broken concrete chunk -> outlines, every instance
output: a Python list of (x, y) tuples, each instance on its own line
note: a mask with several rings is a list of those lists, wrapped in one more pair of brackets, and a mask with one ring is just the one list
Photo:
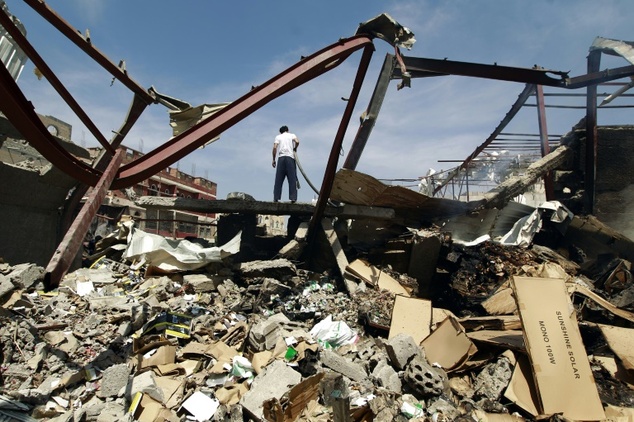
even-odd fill
[(377, 365), (372, 372), (372, 377), (376, 384), (387, 389), (388, 390), (400, 394), (402, 391), (402, 383), (398, 373), (390, 366), (386, 360), (381, 360)]
[(43, 267), (28, 263), (14, 265), (11, 272), (7, 275), (13, 284), (21, 288), (28, 289), (32, 288), (39, 282), (43, 281), (45, 271)]
[(2, 299), (3, 298), (16, 289), (15, 285), (12, 283), (8, 276), (0, 275), (0, 299)]
[(162, 390), (157, 384), (154, 373), (151, 371), (146, 371), (134, 377), (131, 382), (131, 385), (126, 387), (126, 394), (133, 398), (136, 393), (140, 392), (148, 395), (159, 403), (163, 403), (164, 399), (164, 395)]
[(263, 403), (268, 400), (274, 398), (280, 399), (288, 390), (301, 381), (302, 377), (300, 373), (291, 368), (282, 361), (274, 361), (255, 377), (249, 391), (241, 398), (240, 403), (246, 412), (255, 418), (260, 421), (264, 419), (263, 408)]
[(498, 400), (509, 383), (513, 372), (513, 368), (509, 359), (502, 355), (498, 360), (487, 365), (480, 372), (477, 376), (474, 382), (474, 399), (477, 400), (481, 398), (485, 398), (491, 400)]
[(368, 375), (365, 370), (361, 365), (354, 363), (347, 359), (330, 350), (325, 349), (320, 352), (320, 360), (323, 365), (349, 378), (354, 381), (360, 382), (366, 379)]
[(97, 417), (96, 422), (108, 422), (124, 420), (126, 419), (127, 410), (124, 403), (112, 402), (106, 402), (104, 407)]
[(268, 277), (275, 278), (282, 281), (284, 278), (294, 276), (297, 270), (295, 265), (290, 261), (286, 259), (274, 259), (276, 260), (262, 261), (253, 261), (242, 263), (239, 268), (242, 276), (247, 278), (262, 277)]
[(276, 321), (272, 321), (269, 319), (260, 322), (251, 327), (248, 337), (249, 345), (256, 351), (260, 352), (266, 350), (270, 350), (274, 348), (277, 342), (277, 340), (281, 335), (281, 327)]
[(131, 371), (127, 364), (120, 364), (109, 367), (103, 372), (100, 387), (97, 393), (97, 397), (103, 398), (116, 397), (124, 387), (126, 387), (128, 383), (128, 379)]
[(402, 371), (415, 356), (419, 356), (424, 357), (423, 350), (416, 344), (411, 336), (407, 334), (401, 333), (388, 340), (384, 344), (386, 351), (394, 367)]
[(212, 292), (217, 290), (217, 285), (221, 283), (221, 280), (219, 280), (215, 277), (205, 274), (187, 274), (183, 276), (183, 284), (187, 284), (192, 286), (195, 292), (199, 293), (208, 292)]

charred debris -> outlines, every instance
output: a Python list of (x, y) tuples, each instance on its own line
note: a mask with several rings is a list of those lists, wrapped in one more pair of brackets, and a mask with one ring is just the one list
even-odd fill
[[(0, 414), (3, 420), (96, 421), (408, 421), (632, 420), (634, 414), (633, 373), (634, 286), (631, 271), (634, 249), (631, 238), (593, 213), (604, 210), (631, 186), (632, 127), (618, 127), (618, 154), (596, 153), (606, 138), (596, 127), (596, 106), (553, 150), (476, 201), (450, 200), (383, 183), (355, 170), (381, 101), (370, 106), (342, 170), (331, 160), (317, 205), (252, 202), (246, 193), (230, 200), (208, 201), (150, 197), (134, 198), (137, 207), (219, 213), (217, 243), (169, 239), (138, 229), (132, 215), (118, 216), (114, 230), (84, 251), (84, 266), (68, 272), (75, 247), (80, 248), (76, 234), (87, 228), (96, 211), (88, 209), (60, 245), (47, 269), (33, 263), (0, 263)], [(310, 56), (232, 103), (254, 110), (306, 80), (320, 75), (358, 49), (365, 51), (360, 68), (368, 66), (374, 37), (394, 45), (377, 85), (376, 99), (392, 78), (408, 87), (412, 78), (453, 74), (523, 82), (528, 85), (507, 117), (511, 117), (538, 85), (578, 88), (634, 75), (632, 65), (599, 73), (597, 55), (606, 50), (623, 54), (623, 42), (601, 39), (591, 48), (589, 74), (577, 78), (544, 69), (522, 69), (401, 56), (397, 44), (413, 42), (413, 34), (384, 15), (361, 26), (358, 33)], [(111, 63), (78, 31), (67, 26), (43, 1), (25, 0), (136, 94), (127, 119), (111, 142), (93, 132), (110, 154), (97, 159), (93, 169), (63, 153), (10, 76), (1, 80), (7, 97), (0, 107), (15, 131), (29, 135), (28, 143), (68, 176), (82, 182), (72, 195), (78, 202), (93, 185), (89, 203), (100, 205), (107, 188), (123, 189), (218, 136), (223, 128), (210, 116), (175, 136), (171, 156), (155, 150), (119, 173), (123, 150), (116, 149), (147, 104), (174, 100), (135, 84), (123, 67)], [(57, 79), (2, 9), (0, 20), (49, 80)], [(534, 208), (512, 200), (543, 178), (553, 184), (547, 187), (549, 199)], [(290, 215), (287, 233), (274, 236), (256, 221), (259, 214)], [(223, 112), (232, 125), (246, 116), (227, 105)], [(332, 147), (336, 157), (345, 130), (340, 130)], [(361, 83), (356, 84), (347, 106), (352, 110)], [(282, 86), (278, 82), (281, 75), (293, 83)], [(76, 103), (70, 106), (79, 115), (85, 115)], [(71, 96), (60, 86), (61, 97)]]
[[(270, 236), (254, 219), (258, 206), (245, 197), (241, 212), (223, 214), (218, 222), (219, 247), (200, 242), (168, 240), (136, 229), (133, 220), (124, 215), (113, 232), (96, 243), (83, 268), (67, 273), (57, 289), (47, 291), (43, 281), (44, 269), (33, 264), (1, 264), (0, 289), (2, 312), (1, 415), (12, 420), (92, 421), (113, 420), (315, 421), (574, 420), (630, 420), (634, 406), (631, 341), (634, 319), (634, 286), (631, 273), (632, 241), (592, 216), (577, 216), (560, 201), (549, 201), (536, 208), (514, 203), (501, 189), (476, 204), (429, 197), (401, 187), (383, 185), (371, 176), (342, 169), (334, 179), (332, 198), (347, 210), (328, 210), (312, 246), (307, 236), (310, 217), (301, 209), (307, 204), (275, 204), (291, 214), (287, 235)], [(138, 198), (142, 206), (194, 207), (189, 201), (163, 204), (160, 198)], [(539, 163), (534, 168), (536, 178), (553, 168)], [(527, 182), (520, 177), (506, 187)]]

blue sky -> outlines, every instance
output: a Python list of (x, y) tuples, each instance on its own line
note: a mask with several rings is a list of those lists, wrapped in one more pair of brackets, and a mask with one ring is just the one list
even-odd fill
[[(246, 1), (48, 0), (47, 4), (79, 31), (90, 30), (92, 43), (115, 63), (125, 59), (128, 74), (141, 85), (194, 104), (231, 102), (305, 57), (355, 32), (359, 24), (385, 12), (414, 33), (417, 41), (411, 50), (401, 50), (404, 55), (529, 68), (534, 65), (570, 72), (571, 77), (585, 74), (588, 49), (596, 36), (633, 41), (634, 2), (630, 0), (545, 0), (345, 1)], [(523, 88), (523, 84), (455, 76), (414, 79), (410, 87), (398, 91), (393, 80), (357, 170), (381, 179), (417, 178), (431, 169), (447, 169), (455, 165), (437, 160), (464, 160), (495, 129)], [(349, 96), (361, 55), (359, 51), (334, 70), (278, 98), (226, 131), (218, 141), (172, 164), (182, 170), (217, 182), (219, 200), (231, 192), (247, 192), (259, 200), (271, 200), (274, 174), (271, 164), (272, 141), (281, 125), (286, 125), (300, 138), (299, 161), (313, 184), (319, 188), (345, 105), (341, 98)], [(120, 127), (133, 95), (112, 77), (21, 0), (6, 0), (10, 11), (27, 27), (27, 37), (108, 139)], [(99, 145), (45, 80), (37, 80), (30, 62), (20, 76), (19, 85), (39, 113), (52, 115), (73, 124), (73, 142), (87, 146)], [(172, 137), (167, 108), (158, 104), (149, 106), (123, 144), (147, 153)], [(339, 168), (347, 155), (359, 123), (358, 118), (367, 105), (386, 53), (394, 52), (391, 46), (377, 38), (371, 64), (345, 138)], [(582, 111), (547, 109), (549, 133), (563, 134), (582, 117)], [(535, 109), (525, 107), (506, 131), (521, 133), (538, 133)], [(599, 112), (600, 124), (632, 124), (631, 112)], [(316, 195), (302, 177), (299, 201), (308, 202)], [(602, 56), (602, 68), (626, 66), (626, 60)], [(282, 200), (288, 198), (285, 185)]]

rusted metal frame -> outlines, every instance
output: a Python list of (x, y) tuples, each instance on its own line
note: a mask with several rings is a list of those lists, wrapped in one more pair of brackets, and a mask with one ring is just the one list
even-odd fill
[[(432, 76), (451, 75), (478, 77), (489, 79), (502, 80), (516, 82), (536, 84), (559, 87), (566, 87), (568, 80), (568, 72), (530, 68), (521, 68), (504, 66), (480, 64), (466, 62), (410, 57), (405, 56), (403, 59), (408, 71), (412, 78)], [(400, 77), (400, 71), (397, 67), (394, 71), (394, 78)], [(549, 75), (558, 75), (559, 79), (554, 78)]]
[(81, 246), (92, 221), (107, 194), (111, 184), (114, 179), (125, 154), (125, 149), (119, 149), (115, 154), (77, 216), (53, 255), (46, 268), (45, 273), (44, 283), (47, 289), (51, 290), (59, 286), (59, 283), (69, 269)]
[[(576, 77), (569, 77), (568, 72), (531, 68), (522, 68), (493, 65), (478, 64), (466, 62), (410, 57), (404, 56), (403, 61), (407, 67), (407, 71), (412, 78), (433, 76), (454, 75), (467, 76), (526, 83), (570, 89), (577, 89), (634, 75), (634, 66), (632, 65), (599, 71), (598, 70)], [(394, 78), (401, 78), (400, 71), (397, 67), (394, 71)], [(559, 79), (554, 78), (549, 75), (558, 75)]]
[(157, 102), (155, 97), (148, 91), (128, 76), (125, 70), (121, 68), (112, 62), (101, 52), (90, 43), (90, 40), (81, 35), (80, 31), (71, 26), (67, 21), (60, 16), (42, 0), (22, 0), (27, 4), (76, 45), (130, 90), (141, 97), (148, 103), (153, 103)]
[[(584, 187), (584, 209), (587, 214), (594, 214), (596, 179), (597, 149), (598, 132), (597, 125), (597, 85), (588, 85), (587, 89), (586, 116), (585, 164)], [(600, 50), (592, 50), (587, 57), (587, 66), (588, 74), (592, 74), (599, 69), (601, 60), (601, 54)]]
[(475, 149), (470, 156), (466, 158), (462, 164), (449, 173), (447, 176), (434, 191), (434, 195), (462, 171), (461, 170), (467, 168), (472, 160), (480, 154), (483, 150), (489, 146), (511, 121), (520, 110), (524, 104), (533, 93), (535, 89), (535, 84), (527, 84), (509, 111), (501, 122), (483, 143)]
[(325, 170), (315, 211), (310, 221), (307, 236), (307, 252), (313, 249), (317, 231), (321, 224), (321, 220), (323, 216), (329, 199), (337, 169), (339, 155), (347, 127), (348, 127), (357, 100), (374, 51), (374, 45), (370, 44), (365, 46), (357, 72), (351, 93), (345, 109), (336, 135), (332, 146), (327, 165)]
[(113, 182), (113, 188), (118, 189), (130, 186), (145, 179), (177, 161), (190, 153), (274, 99), (311, 80), (333, 69), (355, 51), (372, 44), (372, 39), (364, 34), (344, 39), (309, 56), (233, 102), (218, 112), (189, 129), (171, 139), (158, 148), (121, 168), (118, 178)]
[[(541, 85), (536, 85), (535, 88), (539, 131), (541, 144), (541, 154), (543, 158), (550, 153), (550, 146), (548, 136), (547, 124), (543, 88)], [(549, 171), (544, 175), (543, 179), (545, 191), (545, 195), (547, 202), (555, 199), (553, 179), (553, 172)]]
[[(127, 116), (123, 124), (119, 130), (115, 132), (111, 142), (112, 148), (118, 148), (122, 141), (132, 128), (148, 105), (140, 96), (134, 94)], [(65, 202), (61, 223), (61, 232), (65, 233), (72, 223), (72, 220), (80, 204), (82, 199), (88, 190), (88, 185), (79, 183)], [(100, 156), (95, 161), (94, 169), (102, 173), (109, 164), (109, 156), (102, 152)]]
[(0, 24), (4, 27), (14, 40), (64, 100), (75, 113), (102, 146), (113, 155), (115, 151), (88, 116), (64, 86), (47, 64), (23, 35), (6, 13), (3, 10), (0, 14)]
[(12, 124), (32, 146), (38, 150), (45, 158), (67, 174), (84, 183), (94, 185), (100, 176), (96, 171), (69, 153), (56, 141), (51, 133), (46, 128), (33, 109), (32, 105), (24, 96), (4, 65), (0, 67), (0, 109)]
[(593, 85), (597, 85), (606, 82), (632, 76), (634, 75), (634, 64), (622, 67), (607, 69), (600, 71), (598, 66), (592, 70), (588, 70), (586, 75), (570, 78), (565, 88), (570, 89), (574, 89), (586, 87)]
[(372, 131), (383, 102), (387, 89), (392, 78), (392, 73), (395, 66), (394, 56), (387, 53), (374, 90), (367, 108), (362, 119), (360, 126), (344, 163), (343, 168), (355, 170), (370, 135)]

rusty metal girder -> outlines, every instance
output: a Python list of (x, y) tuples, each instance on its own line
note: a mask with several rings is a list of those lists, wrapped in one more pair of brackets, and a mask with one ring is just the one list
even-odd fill
[(66, 233), (63, 240), (58, 246), (45, 271), (44, 283), (48, 290), (58, 287), (59, 283), (70, 267), (82, 244), (85, 236), (93, 219), (107, 194), (107, 193), (125, 154), (125, 149), (119, 149), (110, 161), (102, 176), (88, 197), (81, 210)]
[(346, 130), (350, 120), (365, 76), (374, 50), (373, 45), (366, 45), (361, 60), (349, 99), (332, 146), (317, 202), (315, 212), (310, 221), (307, 236), (310, 251), (314, 246), (316, 231), (321, 224), (325, 209), (331, 193), (337, 168), (339, 153), (341, 149)]
[(73, 27), (53, 10), (42, 0), (22, 0), (38, 13), (59, 31), (75, 44), (131, 91), (142, 98), (148, 104), (157, 102), (156, 97), (128, 76), (127, 72), (108, 59), (105, 55), (92, 45), (89, 38), (85, 38), (77, 29)]
[(110, 145), (92, 121), (46, 63), (15, 25), (6, 12), (0, 9), (0, 23), (7, 31), (13, 39), (31, 60), (42, 74), (43, 74), (53, 87), (66, 102), (102, 146), (112, 154), (116, 151)]
[[(575, 77), (569, 77), (567, 72), (536, 68), (523, 68), (484, 64), (404, 56), (403, 61), (411, 78), (453, 75), (466, 76), (525, 83), (569, 89), (576, 89), (593, 85), (634, 75), (634, 65), (591, 72), (587, 74)], [(400, 68), (395, 68), (392, 76), (393, 80), (402, 78)]]
[(3, 64), (0, 68), (0, 109), (14, 126), (30, 144), (40, 152), (47, 160), (70, 176), (86, 184), (95, 185), (100, 177), (100, 173), (88, 166), (66, 151), (54, 138), (52, 134), (48, 131), (35, 112), (31, 103), (26, 99), (6, 68)]
[(354, 52), (367, 46), (373, 45), (372, 38), (366, 35), (358, 35), (349, 38), (345, 38), (303, 59), (299, 62), (233, 102), (218, 112), (136, 160), (122, 167), (117, 178), (113, 183), (113, 189), (119, 189), (131, 186), (147, 178), (184, 157), (220, 134), (274, 99), (311, 80), (335, 68)]

